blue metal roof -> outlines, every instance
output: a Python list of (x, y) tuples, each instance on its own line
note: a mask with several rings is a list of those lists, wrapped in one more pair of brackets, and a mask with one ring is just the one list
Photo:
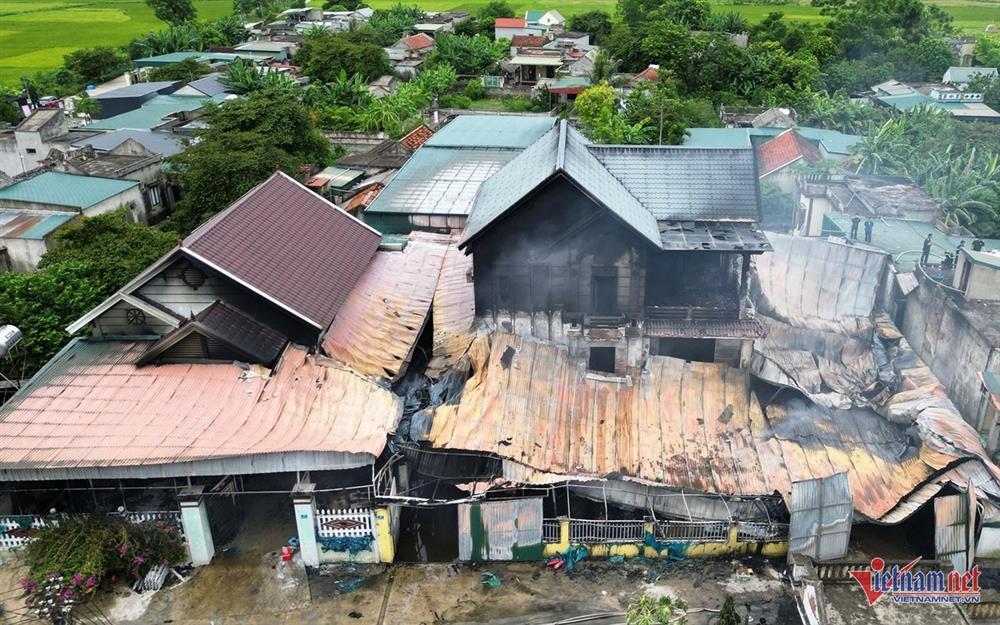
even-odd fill
[(30, 202), (72, 207), (83, 209), (99, 203), (137, 185), (137, 181), (93, 177), (54, 172), (46, 172), (40, 175), (14, 184), (0, 190), (0, 207), (16, 207), (15, 202)]
[(210, 102), (220, 102), (226, 98), (225, 94), (220, 94), (211, 98), (199, 96), (186, 96), (164, 95), (155, 96), (145, 103), (138, 109), (102, 120), (98, 120), (85, 127), (91, 130), (108, 130), (127, 129), (150, 130), (166, 123), (165, 117), (178, 112), (195, 110)]
[(524, 149), (533, 143), (552, 128), (556, 122), (556, 118), (544, 116), (460, 115), (436, 132), (423, 146), (442, 147), (513, 148)]
[(169, 91), (180, 85), (180, 81), (161, 81), (159, 82), (153, 82), (137, 83), (92, 96), (95, 99), (133, 98), (145, 96), (154, 93), (159, 93), (165, 91)]

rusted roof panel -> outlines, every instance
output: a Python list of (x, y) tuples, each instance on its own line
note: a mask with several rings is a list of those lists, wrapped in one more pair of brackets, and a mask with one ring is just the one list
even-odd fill
[(446, 251), (437, 287), (435, 291), (432, 310), (434, 323), (433, 356), (425, 371), (428, 376), (437, 379), (448, 369), (454, 366), (468, 350), (473, 339), (472, 328), (475, 318), (475, 304), (473, 274), (473, 257), (458, 249), (455, 240)]
[(323, 340), (323, 347), (327, 354), (362, 374), (395, 379), (404, 372), (428, 316), (447, 247), (445, 244), (418, 239), (409, 242), (402, 252), (379, 251), (347, 300)]
[(955, 465), (985, 468), (983, 492), (993, 493), (998, 478), (973, 430), (957, 415), (928, 409), (918, 418), (919, 439), (912, 438), (909, 423), (896, 423), (865, 407), (839, 411), (796, 398), (775, 402), (763, 410), (751, 390), (748, 372), (720, 364), (691, 362), (651, 356), (645, 369), (618, 378), (588, 372), (584, 359), (571, 357), (567, 349), (553, 344), (505, 334), (477, 338), (469, 351), (473, 372), (459, 404), (436, 407), (428, 439), (434, 447), (490, 453), (523, 467), (510, 472), (521, 480), (543, 482), (605, 477), (616, 473), (640, 481), (710, 493), (747, 496), (779, 493), (788, 500), (793, 482), (848, 472), (856, 510), (869, 519), (880, 519), (926, 483)]
[[(77, 340), (62, 352), (0, 409), (0, 473), (14, 474), (19, 470), (81, 470), (99, 467), (144, 467), (298, 452), (366, 454), (373, 458), (380, 454), (401, 412), (400, 400), (393, 393), (327, 360), (310, 356), (301, 348), (289, 347), (273, 372), (248, 370), (232, 364), (170, 364), (153, 367), (137, 367), (134, 363), (148, 346), (150, 341), (100, 342)], [(283, 461), (275, 470), (289, 470)]]

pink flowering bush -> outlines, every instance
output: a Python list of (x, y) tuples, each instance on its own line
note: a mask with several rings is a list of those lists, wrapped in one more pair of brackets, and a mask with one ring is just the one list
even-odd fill
[[(179, 531), (165, 522), (132, 523), (122, 518), (99, 515), (64, 517), (57, 523), (47, 524), (26, 547), (25, 556), (30, 568), (30, 577), (21, 580), (21, 586), (29, 600), (42, 592), (48, 601), (75, 601), (92, 592), (104, 581), (116, 579), (130, 583), (143, 577), (155, 566), (162, 564), (174, 565), (186, 561), (186, 555)], [(56, 589), (52, 580), (59, 578), (60, 587)]]

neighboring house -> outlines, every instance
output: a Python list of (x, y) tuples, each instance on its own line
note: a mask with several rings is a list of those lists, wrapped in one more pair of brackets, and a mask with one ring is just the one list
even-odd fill
[(166, 157), (180, 153), (185, 149), (181, 138), (168, 133), (125, 129), (96, 134), (76, 141), (71, 144), (71, 148), (80, 148), (88, 146), (100, 152), (109, 152), (130, 141), (137, 143), (145, 150), (152, 154), (156, 154)]
[(178, 81), (164, 81), (160, 82), (138, 83), (93, 96), (93, 99), (100, 103), (100, 110), (91, 116), (96, 119), (102, 119), (109, 118), (136, 110), (157, 96), (168, 95), (178, 90), (183, 85)]
[(584, 77), (589, 78), (593, 72), (594, 64), (598, 54), (598, 50), (592, 48), (581, 56), (570, 61), (566, 66), (571, 76), (578, 77)]
[(393, 45), (385, 49), (390, 61), (395, 63), (407, 60), (420, 60), (434, 49), (434, 39), (428, 35), (423, 33), (416, 34), (403, 37)]
[(282, 173), (277, 173), (208, 221), (106, 301), (70, 326), (71, 333), (90, 326), (95, 336), (170, 334), (219, 301), (250, 315), (289, 340), (311, 344), (330, 323), (347, 295), (380, 243), (379, 234)]
[(797, 176), (792, 166), (815, 163), (823, 159), (823, 155), (818, 147), (798, 133), (795, 128), (789, 128), (782, 133), (757, 147), (758, 170), (761, 181), (776, 185), (783, 193), (790, 194), (794, 193), (797, 187)]
[(357, 187), (353, 190), (354, 194), (346, 198), (341, 205), (341, 208), (350, 214), (358, 217), (374, 201), (385, 187), (382, 183), (375, 183), (367, 184)]
[(596, 49), (596, 46), (590, 45), (590, 35), (585, 33), (566, 31), (561, 31), (549, 42), (543, 45), (548, 49), (558, 49), (568, 52), (574, 50), (585, 52)]
[(518, 85), (533, 85), (546, 80), (555, 78), (557, 70), (562, 67), (564, 63), (562, 53), (558, 51), (552, 51), (533, 49), (529, 50), (520, 50), (508, 60), (502, 63), (512, 76), (513, 84)]
[(514, 56), (521, 50), (529, 50), (533, 49), (538, 50), (542, 49), (549, 40), (543, 35), (516, 35), (511, 38), (511, 50), (510, 54)]
[(383, 191), (363, 214), (364, 221), (386, 234), (405, 234), (414, 231), (457, 233), (464, 227), (480, 184), (552, 128), (555, 121), (553, 117), (518, 116), (459, 115), (440, 128), (415, 152), (404, 157), (399, 148), (410, 150), (401, 144), (390, 152), (391, 143), (375, 149), (381, 154), (354, 155), (340, 159), (337, 164), (368, 168), (374, 155), (378, 157), (382, 164), (394, 163), (401, 167)]
[[(754, 338), (764, 331), (747, 306), (751, 256), (770, 250), (770, 244), (756, 226), (760, 216), (753, 150), (697, 150), (667, 146), (630, 147), (594, 145), (563, 121), (514, 158), (480, 186), (459, 246), (474, 258), (476, 315), (491, 327), (513, 327), (515, 332), (564, 344), (572, 357), (587, 359), (591, 370), (616, 375), (641, 364), (649, 354), (697, 361), (746, 364)], [(717, 177), (694, 176), (690, 172), (712, 170), (726, 173)]]
[(558, 11), (553, 9), (545, 12), (533, 22), (548, 29), (553, 29), (560, 30), (564, 25), (567, 19)]
[(397, 78), (392, 75), (384, 75), (377, 78), (370, 83), (367, 88), (370, 95), (374, 98), (382, 98), (395, 92), (397, 82)]
[(136, 181), (114, 179), (57, 172), (45, 172), (0, 189), (0, 208), (10, 210), (65, 212), (93, 216), (124, 207), (141, 207), (143, 203), (140, 186)]
[(132, 60), (136, 68), (152, 68), (170, 65), (192, 58), (200, 62), (215, 66), (228, 64), (239, 58), (246, 60), (254, 60), (249, 54), (241, 55), (230, 53), (226, 53), (191, 51), (181, 51)]
[(363, 170), (367, 176), (383, 173), (388, 170), (396, 170), (403, 166), (415, 151), (401, 141), (386, 139), (368, 151), (351, 154), (340, 158), (337, 162), (340, 166)]
[(196, 96), (211, 97), (227, 93), (229, 88), (219, 79), (224, 75), (220, 73), (210, 74), (190, 82), (175, 91), (173, 95), (182, 96)]
[(953, 118), (963, 121), (981, 121), (1000, 122), (1000, 113), (985, 104), (983, 93), (963, 90), (947, 84), (928, 84), (912, 86), (892, 80), (873, 86), (866, 95), (872, 103), (902, 111), (906, 111), (923, 106), (947, 111)]
[(497, 18), (495, 21), (495, 40), (506, 39), (510, 40), (517, 35), (542, 35), (546, 29), (540, 26), (530, 27), (524, 19), (518, 18)]
[(654, 82), (657, 80), (660, 66), (657, 64), (650, 64), (647, 68), (631, 77), (630, 81), (633, 85), (642, 82)]
[(557, 78), (546, 84), (550, 96), (555, 97), (558, 102), (563, 104), (573, 102), (579, 94), (591, 86), (591, 81), (589, 77), (581, 76), (571, 76), (569, 77)]
[(723, 106), (720, 110), (720, 117), (727, 128), (788, 128), (796, 126), (796, 113), (794, 109), (773, 107), (740, 107), (736, 108)]
[(434, 36), (440, 32), (444, 32), (453, 33), (458, 25), (471, 19), (471, 14), (466, 11), (451, 11), (447, 12), (433, 12), (425, 13), (421, 21), (414, 25), (414, 30), (419, 33), (424, 33)]
[[(783, 133), (786, 129), (765, 127), (761, 128), (689, 128), (683, 145), (693, 147), (713, 148), (724, 147), (728, 148), (758, 146)], [(856, 135), (849, 135), (833, 130), (794, 126), (796, 133), (818, 146), (823, 159), (843, 161), (851, 155), (853, 147), (864, 138)]]
[(908, 179), (901, 177), (884, 177), (865, 175), (849, 175), (839, 179), (804, 183), (800, 185), (800, 191), (796, 210), (795, 229), (802, 236), (821, 236), (826, 226), (825, 221), (836, 213), (844, 214), (849, 222), (851, 215), (906, 219), (933, 225), (941, 216), (941, 207), (928, 193)]
[(994, 67), (960, 67), (954, 66), (947, 69), (942, 78), (942, 82), (948, 84), (958, 86), (964, 89), (972, 80), (982, 77), (983, 78), (994, 79), (998, 77), (998, 69)]
[(255, 59), (263, 59), (268, 58), (280, 61), (284, 61), (293, 57), (298, 45), (292, 42), (282, 41), (271, 41), (255, 40), (243, 43), (234, 47), (234, 51), (238, 54), (246, 54)]
[(27, 272), (35, 270), (42, 257), (51, 246), (52, 237), (60, 227), (78, 217), (73, 213), (62, 213), (40, 212), (0, 209), (0, 272)]
[(325, 168), (305, 181), (304, 185), (316, 193), (335, 201), (356, 186), (365, 176), (365, 171), (332, 166)]
[(919, 286), (906, 296), (902, 328), (907, 339), (920, 357), (928, 363), (966, 419), (978, 432), (985, 442), (988, 454), (1000, 452), (1000, 424), (997, 420), (996, 399), (1000, 397), (1000, 389), (990, 383), (1000, 377), (1000, 245), (992, 252), (973, 252), (968, 246), (959, 252), (953, 280), (949, 285), (940, 283), (918, 271)]
[(38, 167), (52, 149), (67, 151), (72, 143), (94, 137), (100, 134), (92, 130), (70, 128), (63, 109), (37, 109), (12, 130), (0, 131), (0, 172), (12, 177), (22, 175)]
[(188, 122), (200, 116), (200, 110), (209, 102), (219, 103), (226, 99), (225, 93), (210, 97), (200, 96), (159, 95), (147, 101), (138, 109), (112, 117), (96, 120), (85, 127), (86, 130), (141, 130), (150, 131), (170, 127)]
[(138, 181), (141, 185), (142, 204), (130, 209), (130, 216), (134, 221), (147, 225), (156, 223), (173, 207), (176, 191), (165, 179), (162, 168), (162, 155), (151, 152), (134, 139), (127, 139), (109, 151), (98, 151), (89, 145), (64, 154), (57, 150), (51, 151), (46, 163), (51, 170), (80, 175)]

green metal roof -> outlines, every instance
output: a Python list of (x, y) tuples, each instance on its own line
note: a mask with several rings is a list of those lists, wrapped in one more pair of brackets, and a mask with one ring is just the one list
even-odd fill
[(588, 87), (592, 84), (589, 77), (564, 77), (562, 78), (557, 78), (548, 85), (549, 89), (559, 89), (583, 87)]
[(185, 60), (189, 58), (196, 58), (202, 56), (203, 52), (187, 51), (182, 51), (141, 58), (133, 61), (136, 67), (157, 67), (177, 63)]
[(528, 23), (536, 23), (545, 15), (546, 11), (527, 11), (525, 14), (525, 18)]
[(219, 94), (210, 98), (206, 98), (202, 96), (188, 96), (162, 95), (151, 98), (138, 109), (90, 123), (86, 128), (96, 130), (116, 130), (121, 129), (150, 130), (164, 124), (167, 116), (178, 112), (195, 110), (202, 107), (208, 102), (222, 102), (228, 94)]
[(511, 148), (526, 148), (551, 129), (557, 118), (545, 116), (460, 115), (436, 132), (423, 146), (440, 147)]
[(32, 202), (72, 207), (83, 209), (99, 203), (137, 185), (135, 181), (82, 176), (57, 172), (48, 172), (14, 184), (0, 190), (0, 206), (5, 204), (12, 206), (7, 202)]
[(686, 147), (709, 148), (747, 148), (751, 147), (749, 128), (688, 128), (688, 135), (682, 144)]
[[(888, 218), (876, 218), (871, 245), (889, 253), (895, 258), (902, 254), (896, 266), (904, 270), (913, 270), (919, 260), (923, 242), (928, 234), (933, 235), (933, 243), (929, 259), (933, 264), (942, 260), (946, 251), (954, 253), (961, 241), (965, 240), (965, 245), (968, 249), (974, 238), (970, 236), (952, 236), (941, 232), (931, 224), (917, 221)], [(825, 214), (823, 231), (824, 235), (846, 236), (850, 231), (851, 215), (838, 212)], [(987, 249), (1000, 248), (1000, 239), (985, 239)], [(859, 232), (859, 237), (863, 232), (863, 227)]]

